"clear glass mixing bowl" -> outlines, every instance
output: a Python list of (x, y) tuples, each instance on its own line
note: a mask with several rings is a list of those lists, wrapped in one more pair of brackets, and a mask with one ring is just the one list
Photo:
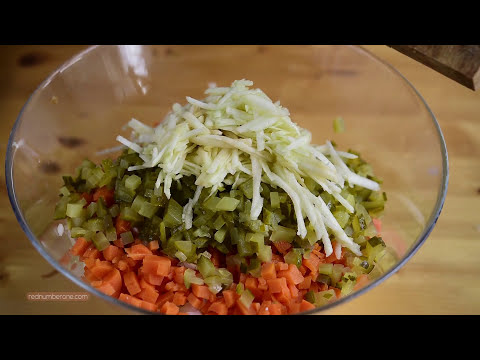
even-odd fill
[[(389, 271), (362, 289), (342, 299), (309, 313), (317, 313), (346, 302), (380, 284), (405, 264), (424, 242), (434, 227), (444, 203), (448, 181), (448, 158), (444, 139), (435, 117), (419, 93), (398, 71), (360, 47), (345, 46), (94, 46), (79, 54), (58, 69), (36, 89), (23, 108), (11, 132), (6, 159), (6, 176), (8, 192), (15, 215), (33, 245), (52, 266), (73, 282), (99, 297), (135, 312), (148, 313), (105, 295), (82, 280), (80, 270), (60, 261), (72, 243), (66, 233), (57, 235), (57, 223), (52, 221), (54, 207), (62, 181), (61, 175), (70, 174), (85, 157), (98, 162), (103, 156), (98, 151), (119, 145), (115, 140), (117, 134), (129, 135), (122, 127), (133, 117), (150, 124), (161, 121), (174, 102), (185, 103), (185, 95), (200, 99), (209, 83), (214, 82), (219, 86), (227, 86), (237, 79), (250, 79), (274, 100), (278, 100), (289, 109), (293, 120), (313, 133), (313, 143), (321, 144), (331, 138), (342, 148), (355, 148), (374, 166), (376, 174), (384, 180), (383, 188), (388, 194), (382, 234), (385, 242), (397, 251), (399, 260)], [(339, 115), (345, 119), (346, 131), (340, 135), (333, 132), (332, 120)]]

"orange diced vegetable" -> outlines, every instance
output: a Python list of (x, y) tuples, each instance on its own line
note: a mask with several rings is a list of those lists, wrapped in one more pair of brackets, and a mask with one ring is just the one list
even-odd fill
[(168, 301), (164, 303), (160, 310), (163, 313), (167, 315), (176, 315), (179, 313), (179, 309), (178, 306), (171, 302)]
[(94, 192), (93, 197), (93, 201), (97, 202), (100, 197), (104, 199), (104, 201), (107, 207), (109, 207), (113, 205), (114, 201), (114, 191), (113, 189), (109, 189), (105, 186), (100, 188), (99, 188)]
[(90, 245), (91, 243), (88, 242), (85, 238), (81, 237), (78, 237), (73, 247), (71, 248), (70, 253), (74, 256), (83, 256), (83, 255)]
[(275, 264), (273, 263), (263, 263), (261, 267), (261, 276), (266, 280), (276, 279), (276, 275)]
[(133, 272), (129, 272), (124, 274), (124, 282), (127, 289), (130, 294), (131, 295), (135, 295), (141, 292), (142, 290), (139, 283), (138, 279), (135, 273)]
[(203, 285), (192, 284), (192, 291), (193, 293), (196, 297), (208, 300), (210, 299), (212, 293), (210, 291), (207, 286)]

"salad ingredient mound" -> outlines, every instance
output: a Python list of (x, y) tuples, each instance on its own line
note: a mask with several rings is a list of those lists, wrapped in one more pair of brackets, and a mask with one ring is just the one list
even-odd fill
[(99, 164), (86, 160), (78, 167), (74, 176), (66, 176), (55, 211), (55, 219), (67, 219), (67, 229), (76, 241), (68, 255), (78, 257), (85, 264), (84, 278), (100, 291), (136, 306), (166, 314), (181, 314), (195, 311), (207, 314), (286, 314), (310, 310), (348, 294), (382, 273), (395, 262), (395, 256), (386, 247), (379, 234), (386, 195), (380, 191), (381, 180), (376, 178), (371, 167), (354, 150), (340, 151), (329, 140), (323, 145), (311, 144), (311, 133), (292, 122), (288, 110), (272, 100), (260, 89), (251, 89), (252, 81), (238, 79), (229, 87), (211, 87), (205, 91), (206, 99), (198, 100), (187, 97), (187, 105), (174, 104), (172, 110), (160, 124), (152, 127), (133, 118), (128, 124), (133, 131), (130, 140), (118, 135), (117, 140), (126, 147), (117, 159), (105, 159)]

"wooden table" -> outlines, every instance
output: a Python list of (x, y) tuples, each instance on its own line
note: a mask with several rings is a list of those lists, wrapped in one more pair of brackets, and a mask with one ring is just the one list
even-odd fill
[[(480, 314), (480, 96), (480, 92), (474, 92), (386, 46), (364, 46), (369, 50), (394, 66), (413, 83), (436, 114), (446, 140), (450, 161), (450, 184), (446, 202), (441, 216), (429, 239), (401, 271), (373, 290), (331, 311), (330, 314)], [(52, 268), (34, 249), (16, 221), (6, 193), (4, 168), (2, 165), (0, 181), (0, 314), (116, 314), (125, 312), (93, 296), (86, 302), (32, 302), (26, 300), (26, 293), (33, 291), (84, 291), (59, 274), (52, 272)], [(21, 108), (37, 85), (62, 63), (86, 46), (0, 46), (0, 153), (3, 164), (10, 130)]]

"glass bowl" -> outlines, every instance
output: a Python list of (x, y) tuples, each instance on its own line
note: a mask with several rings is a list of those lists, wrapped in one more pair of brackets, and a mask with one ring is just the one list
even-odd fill
[[(318, 313), (348, 301), (380, 284), (405, 264), (425, 241), (435, 225), (444, 203), (448, 181), (448, 157), (443, 135), (432, 112), (416, 89), (395, 69), (360, 47), (348, 46), (132, 46), (94, 46), (77, 55), (54, 72), (36, 89), (22, 109), (10, 135), (6, 159), (6, 176), (9, 198), (18, 221), (36, 249), (57, 270), (79, 286), (105, 300), (134, 312), (149, 313), (101, 293), (81, 279), (81, 268), (61, 260), (72, 244), (65, 231), (61, 237), (52, 216), (63, 174), (71, 174), (86, 156), (96, 162), (105, 157), (100, 151), (119, 145), (115, 139), (118, 134), (129, 135), (123, 126), (133, 117), (150, 124), (161, 121), (174, 102), (185, 103), (185, 95), (201, 99), (209, 83), (213, 82), (220, 86), (229, 86), (235, 79), (250, 79), (274, 101), (278, 100), (290, 110), (292, 120), (313, 133), (312, 143), (323, 144), (328, 139), (334, 140), (341, 148), (352, 148), (361, 152), (363, 157), (372, 164), (376, 174), (384, 180), (383, 189), (388, 195), (382, 233), (385, 242), (397, 251), (398, 262), (381, 276), (363, 288), (337, 301), (307, 313)], [(339, 134), (333, 132), (332, 120), (338, 116), (345, 118), (346, 132)]]

